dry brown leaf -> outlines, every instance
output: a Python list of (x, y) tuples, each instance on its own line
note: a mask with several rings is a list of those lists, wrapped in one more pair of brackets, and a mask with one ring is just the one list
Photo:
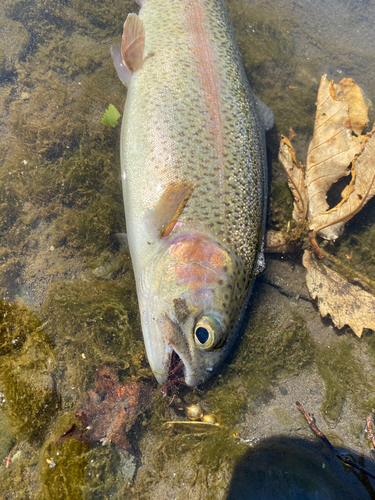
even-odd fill
[(345, 325), (349, 325), (357, 336), (361, 338), (364, 328), (375, 330), (375, 297), (361, 288), (350, 283), (340, 275), (323, 264), (318, 263), (311, 252), (305, 251), (303, 258), (303, 264), (307, 271), (306, 280), (309, 291), (313, 299), (318, 298), (318, 304), (319, 310), (322, 316), (330, 315), (333, 322), (339, 329)]
[(294, 197), (293, 219), (298, 223), (306, 220), (307, 210), (308, 206), (307, 193), (305, 186), (305, 171), (301, 163), (297, 162), (295, 152), (289, 140), (285, 136), (281, 136), (281, 140), (279, 152), (279, 160), (283, 166), (288, 176), (288, 184)]
[(290, 141), (294, 140), (297, 135), (293, 128), (291, 126), (289, 129), (289, 141)]
[(359, 156), (353, 161), (352, 172), (352, 181), (342, 193), (342, 201), (334, 208), (317, 216), (309, 228), (318, 231), (320, 235), (325, 231), (324, 236), (330, 239), (336, 239), (343, 225), (355, 215), (375, 194), (375, 127), (370, 133), (366, 135), (363, 144), (363, 149)]
[[(362, 150), (361, 139), (352, 135), (349, 114), (350, 101), (345, 100), (356, 95), (351, 86), (351, 92), (346, 92), (344, 80), (340, 81), (340, 96), (344, 97), (342, 101), (336, 94), (333, 81), (329, 81), (326, 75), (323, 75), (318, 93), (316, 117), (313, 137), (308, 149), (306, 165), (306, 174), (305, 179), (309, 202), (308, 215), (311, 229), (315, 229), (322, 225), (315, 221), (321, 214), (329, 209), (326, 199), (329, 188), (342, 177), (350, 173), (350, 166), (353, 159)], [(336, 239), (339, 232), (331, 231), (327, 228), (320, 228), (320, 234), (327, 239)], [(354, 105), (359, 106), (359, 101), (356, 97)]]
[[(309, 147), (305, 169), (297, 160), (294, 149), (288, 139), (282, 135), (279, 152), (279, 158), (288, 176), (288, 183), (294, 197), (293, 218), (297, 223), (296, 237), (300, 236), (302, 230), (307, 226), (313, 231), (310, 235), (311, 244), (315, 244), (315, 251), (322, 257), (326, 255), (320, 249), (315, 239), (317, 231), (324, 238), (333, 240), (337, 238), (344, 224), (356, 214), (375, 194), (375, 123), (373, 130), (365, 136), (359, 136), (367, 122), (367, 110), (359, 87), (350, 79), (344, 79), (338, 84), (331, 83), (324, 74), (319, 88), (314, 135)], [(339, 328), (348, 324), (359, 338), (364, 328), (375, 329), (375, 297), (358, 286), (352, 284), (339, 274), (318, 261), (312, 252), (304, 251), (303, 264), (307, 270), (306, 281), (311, 296), (318, 299), (318, 306), (322, 316), (330, 315), (334, 324)], [(351, 180), (341, 194), (342, 200), (337, 206), (329, 210), (326, 199), (328, 191), (341, 177), (351, 174)], [(279, 233), (271, 231), (267, 237), (267, 251), (285, 251), (292, 241), (296, 245), (296, 238), (292, 239), (288, 233)], [(368, 280), (359, 277), (362, 283)], [(353, 135), (352, 128), (358, 136)]]
[(361, 135), (363, 130), (368, 125), (368, 108), (365, 103), (362, 94), (360, 87), (350, 78), (344, 78), (339, 83), (334, 85), (335, 90), (337, 97), (341, 100), (349, 101), (348, 102), (350, 106), (349, 113), (350, 125), (355, 134)]

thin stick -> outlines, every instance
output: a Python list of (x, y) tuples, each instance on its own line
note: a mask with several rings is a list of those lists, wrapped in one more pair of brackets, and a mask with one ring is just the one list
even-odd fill
[(367, 429), (369, 436), (371, 439), (373, 447), (375, 448), (375, 439), (373, 425), (374, 414), (375, 414), (374, 410), (372, 410), (370, 414), (370, 417), (366, 419), (366, 423)]
[(317, 233), (315, 232), (317, 231), (310, 231), (308, 234), (308, 236), (310, 240), (310, 242), (314, 249), (314, 252), (319, 259), (325, 258), (324, 257), (324, 255), (316, 240)]
[(347, 455), (343, 455), (338, 452), (330, 442), (326, 436), (320, 431), (316, 424), (315, 417), (311, 414), (307, 414), (300, 403), (297, 400), (296, 404), (301, 412), (305, 418), (310, 427), (314, 432), (330, 449), (336, 456), (340, 461), (362, 472), (371, 478), (375, 479), (375, 475), (374, 475), (350, 459)]

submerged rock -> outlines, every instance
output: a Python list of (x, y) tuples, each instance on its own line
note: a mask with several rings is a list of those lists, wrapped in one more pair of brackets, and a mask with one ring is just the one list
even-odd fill
[(14, 436), (9, 432), (8, 428), (6, 415), (4, 413), (0, 413), (0, 461), (6, 458), (15, 441)]
[(59, 398), (55, 388), (52, 372), (54, 361), (53, 349), (47, 336), (41, 330), (37, 330), (28, 336), (20, 352), (16, 355), (4, 357), (1, 361), (0, 378), (0, 384), (3, 388), (6, 399), (5, 409), (10, 429), (17, 437), (25, 439), (31, 436), (43, 432), (46, 424), (59, 406)]
[(40, 319), (33, 313), (25, 307), (0, 301), (0, 391), (4, 393), (4, 402), (3, 406), (11, 432), (19, 438), (26, 439), (41, 432), (58, 407), (59, 399), (52, 374), (55, 360), (54, 349), (49, 337), (42, 329)]

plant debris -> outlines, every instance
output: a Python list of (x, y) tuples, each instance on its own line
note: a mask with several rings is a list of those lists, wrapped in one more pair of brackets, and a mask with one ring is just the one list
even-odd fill
[(101, 124), (108, 126), (115, 127), (118, 125), (118, 121), (121, 116), (120, 112), (117, 109), (113, 104), (110, 104), (109, 106), (103, 115), (101, 120)]
[(368, 433), (373, 446), (375, 449), (375, 439), (374, 432), (373, 423), (375, 412), (374, 410), (372, 410), (369, 417), (367, 418), (366, 419), (366, 429)]
[[(360, 135), (368, 121), (367, 110), (359, 87), (350, 79), (343, 79), (339, 84), (329, 81), (326, 75), (323, 74), (318, 95), (314, 134), (309, 146), (305, 167), (297, 161), (294, 149), (289, 139), (283, 136), (280, 143), (279, 158), (288, 176), (288, 183), (294, 197), (293, 219), (298, 224), (305, 222), (308, 228), (326, 239), (335, 240), (339, 235), (345, 223), (353, 217), (375, 194), (375, 127), (365, 136)], [(327, 192), (340, 178), (351, 175), (351, 180), (341, 194), (342, 199), (336, 206), (330, 209), (327, 202)]]
[[(359, 338), (362, 336), (363, 328), (367, 328), (375, 330), (375, 297), (358, 286), (350, 283), (338, 273), (323, 264), (318, 263), (312, 252), (305, 250), (303, 258), (303, 264), (307, 271), (306, 280), (309, 291), (313, 299), (317, 298), (319, 310), (322, 316), (330, 315), (335, 325), (340, 328), (348, 324)], [(345, 297), (345, 303), (343, 303), (343, 297)]]
[(72, 437), (80, 441), (88, 442), (101, 441), (104, 446), (112, 442), (126, 450), (131, 449), (127, 434), (134, 424), (139, 414), (150, 407), (154, 399), (155, 391), (150, 383), (142, 380), (128, 382), (120, 385), (116, 370), (106, 366), (102, 366), (97, 369), (95, 385), (96, 389), (87, 392), (78, 406), (76, 413), (76, 419), (80, 421), (83, 427), (73, 424), (58, 440), (59, 445), (68, 437)]
[[(279, 152), (279, 159), (288, 177), (288, 184), (294, 198), (292, 218), (295, 226), (292, 230), (290, 221), (286, 233), (271, 231), (267, 238), (267, 251), (280, 252), (293, 251), (308, 231), (310, 247), (318, 258), (335, 259), (321, 249), (317, 240), (318, 235), (327, 240), (336, 240), (344, 228), (344, 224), (360, 211), (375, 194), (375, 123), (371, 132), (361, 135), (368, 122), (368, 110), (359, 87), (351, 78), (344, 78), (337, 85), (323, 74), (318, 92), (314, 133), (308, 149), (305, 167), (298, 161), (293, 147), (289, 139), (282, 135)], [(307, 270), (306, 281), (311, 296), (318, 299), (318, 306), (323, 317), (329, 313), (336, 327), (341, 328), (348, 324), (359, 338), (366, 327), (375, 330), (375, 297), (361, 287), (350, 283), (346, 278), (324, 265), (320, 265), (307, 249), (303, 258), (303, 265)], [(350, 181), (342, 191), (341, 199), (332, 209), (327, 202), (327, 194), (331, 187), (341, 178), (350, 175)], [(361, 284), (370, 284), (368, 280), (350, 270), (350, 274)]]
[(349, 455), (344, 455), (338, 452), (325, 435), (319, 429), (316, 424), (315, 418), (313, 414), (307, 414), (301, 404), (297, 400), (296, 404), (299, 409), (306, 420), (308, 424), (313, 431), (329, 448), (341, 462), (354, 468), (358, 470), (371, 478), (375, 479), (375, 475), (374, 475), (363, 467), (352, 460)]

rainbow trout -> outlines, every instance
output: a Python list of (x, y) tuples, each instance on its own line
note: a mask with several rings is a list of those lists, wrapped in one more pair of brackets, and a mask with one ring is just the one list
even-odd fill
[(121, 156), (124, 199), (128, 240), (135, 274), (143, 334), (148, 358), (154, 374), (160, 385), (173, 376), (176, 360), (182, 365), (184, 382), (191, 387), (203, 382), (212, 375), (230, 351), (239, 329), (240, 319), (256, 275), (263, 267), (263, 242), (266, 188), (265, 130), (273, 125), (273, 116), (266, 106), (255, 98), (249, 86), (223, 0), (147, 0), (142, 2), (139, 15), (130, 14), (125, 22), (121, 45), (111, 47), (112, 56), (119, 76), (128, 89), (121, 130)]

